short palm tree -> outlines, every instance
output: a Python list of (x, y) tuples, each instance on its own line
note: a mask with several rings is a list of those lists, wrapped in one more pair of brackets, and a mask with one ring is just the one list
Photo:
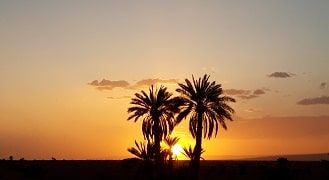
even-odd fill
[[(193, 160), (195, 156), (195, 153), (192, 147), (191, 146), (190, 144), (188, 148), (187, 147), (183, 147), (183, 152), (182, 152), (184, 156), (190, 159), (191, 160)], [(205, 152), (205, 150), (201, 149), (201, 154)], [(200, 156), (200, 159), (204, 160), (204, 158)]]
[(168, 148), (168, 155), (169, 163), (172, 163), (173, 158), (173, 154), (172, 149), (178, 142), (181, 139), (177, 137), (171, 137), (169, 136), (165, 138), (164, 141), (167, 144)]
[(139, 142), (141, 143), (137, 143), (136, 139), (135, 142), (136, 147), (134, 147), (128, 148), (128, 151), (132, 154), (136, 156), (138, 158), (142, 160), (148, 161), (152, 161), (150, 160), (154, 159), (153, 150), (153, 144), (148, 143), (146, 146), (145, 143)]
[(154, 144), (154, 149), (155, 153), (156, 161), (161, 161), (161, 151), (160, 142), (166, 137), (170, 134), (176, 124), (175, 119), (175, 114), (180, 111), (179, 106), (179, 102), (180, 102), (177, 98), (173, 98), (171, 93), (168, 92), (166, 87), (162, 86), (158, 89), (152, 85), (149, 89), (149, 95), (145, 91), (141, 91), (141, 93), (136, 93), (134, 99), (133, 97), (131, 101), (132, 107), (128, 108), (128, 113), (132, 113), (128, 120), (134, 119), (135, 123), (140, 117), (143, 121), (142, 126), (143, 137), (149, 141), (153, 140)]
[(227, 127), (225, 121), (226, 120), (232, 121), (232, 115), (235, 111), (226, 103), (231, 102), (235, 102), (235, 99), (227, 96), (223, 96), (223, 91), (220, 84), (216, 84), (215, 80), (214, 82), (209, 82), (209, 75), (205, 74), (202, 78), (195, 80), (192, 75), (192, 82), (185, 78), (185, 84), (178, 83), (179, 87), (176, 91), (181, 94), (180, 99), (185, 103), (180, 107), (181, 111), (177, 118), (177, 122), (179, 122), (183, 119), (190, 115), (189, 124), (189, 130), (196, 142), (194, 149), (194, 155), (193, 159), (196, 171), (198, 171), (200, 164), (200, 158), (202, 150), (202, 137), (210, 139), (213, 134), (217, 135), (219, 123), (226, 131)]

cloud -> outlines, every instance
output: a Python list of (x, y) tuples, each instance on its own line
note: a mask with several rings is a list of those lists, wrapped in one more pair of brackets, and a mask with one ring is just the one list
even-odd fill
[(248, 90), (236, 89), (228, 89), (224, 90), (224, 93), (228, 95), (237, 96), (237, 97), (242, 99), (249, 100), (255, 98), (260, 97), (260, 95), (266, 94), (266, 91), (271, 91), (268, 89), (265, 88), (261, 89), (257, 89), (253, 91)]
[(279, 78), (288, 78), (295, 75), (296, 74), (285, 72), (275, 72), (269, 75), (268, 76), (268, 77)]
[(94, 86), (98, 86), (99, 84), (98, 80), (95, 80), (89, 83), (87, 84)]
[(224, 93), (228, 95), (237, 95), (248, 94), (251, 92), (247, 90), (235, 89), (227, 89), (223, 91), (225, 92)]
[(325, 89), (327, 85), (327, 83), (326, 82), (322, 82), (320, 85), (320, 89)]
[(261, 95), (267, 93), (263, 90), (261, 89), (258, 89), (254, 90), (253, 94), (254, 92), (254, 95)]
[(138, 87), (145, 86), (149, 86), (153, 84), (176, 84), (180, 81), (177, 79), (167, 79), (169, 80), (162, 79), (156, 78), (158, 79), (144, 79), (137, 82), (136, 84)]
[(249, 95), (242, 95), (236, 96), (242, 99), (246, 99), (247, 100), (259, 97), (259, 96), (253, 94)]
[(114, 99), (112, 100), (119, 99), (129, 99), (132, 97), (130, 96), (122, 96), (116, 97), (110, 96), (106, 98), (110, 99)]
[(95, 87), (100, 90), (112, 90), (112, 89), (120, 87), (121, 88), (125, 88), (129, 86), (129, 83), (128, 82), (123, 80), (115, 81), (113, 81), (104, 79), (99, 82), (98, 80), (95, 80), (90, 83), (87, 83), (90, 85)]
[(95, 80), (87, 84), (94, 87), (99, 90), (112, 90), (115, 88), (119, 88), (128, 89), (132, 90), (141, 88), (147, 86), (161, 84), (176, 84), (180, 81), (177, 79), (161, 79), (157, 78), (155, 79), (144, 79), (136, 82), (136, 84), (130, 84), (128, 81), (122, 80), (113, 81), (105, 79), (101, 80), (102, 81)]
[(262, 112), (262, 109), (258, 108), (257, 109), (253, 108), (250, 108), (243, 111), (250, 113), (261, 112)]
[(301, 100), (296, 103), (299, 105), (310, 105), (325, 104), (329, 105), (329, 96), (323, 96), (319, 97), (311, 98), (306, 98)]

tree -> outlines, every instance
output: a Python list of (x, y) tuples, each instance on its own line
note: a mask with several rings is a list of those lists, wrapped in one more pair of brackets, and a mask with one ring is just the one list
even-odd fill
[[(154, 179), (154, 175), (153, 172), (157, 169), (154, 169), (154, 162), (155, 156), (154, 149), (154, 145), (151, 141), (146, 144), (143, 142), (138, 143), (135, 139), (135, 147), (128, 148), (128, 151), (132, 154), (136, 156), (139, 160), (142, 160), (142, 164), (139, 164), (142, 166), (138, 166), (137, 173), (135, 177), (137, 179)], [(134, 161), (130, 161), (135, 159), (130, 159), (127, 161), (125, 160), (124, 162), (127, 166), (127, 162), (129, 161), (132, 162)]]
[(169, 136), (165, 138), (164, 141), (166, 143), (168, 147), (167, 152), (169, 163), (169, 165), (172, 165), (173, 155), (172, 148), (177, 144), (180, 139), (181, 138), (175, 137), (171, 137)]
[(129, 152), (134, 155), (138, 158), (142, 160), (148, 161), (152, 161), (150, 160), (154, 159), (153, 154), (153, 144), (148, 143), (146, 146), (145, 143), (140, 142), (139, 145), (135, 139), (135, 144), (137, 148), (133, 147), (129, 148), (128, 149)]
[(226, 131), (227, 128), (225, 120), (233, 121), (232, 116), (234, 110), (226, 103), (231, 102), (235, 102), (235, 99), (223, 95), (223, 91), (220, 84), (216, 84), (215, 80), (214, 82), (209, 82), (209, 75), (205, 74), (202, 79), (200, 78), (195, 80), (192, 74), (192, 82), (185, 78), (185, 84), (179, 83), (179, 87), (175, 90), (182, 95), (180, 98), (184, 103), (181, 107), (180, 105), (181, 110), (177, 118), (177, 123), (184, 119), (190, 114), (189, 125), (189, 130), (193, 137), (196, 141), (193, 153), (192, 163), (194, 167), (194, 172), (198, 173), (198, 171), (200, 164), (200, 158), (202, 151), (202, 136), (209, 139), (213, 136), (214, 132), (216, 137), (218, 131), (218, 127), (219, 123)]
[[(184, 156), (190, 159), (191, 160), (193, 160), (194, 156), (195, 158), (195, 153), (192, 147), (191, 146), (190, 144), (188, 148), (187, 147), (183, 147), (183, 152), (182, 152)], [(201, 154), (205, 152), (205, 150), (201, 149)], [(204, 158), (200, 156), (200, 159), (204, 160)]]
[(170, 134), (176, 124), (175, 119), (175, 114), (180, 111), (179, 106), (180, 106), (179, 101), (180, 102), (177, 98), (173, 98), (171, 93), (168, 92), (166, 87), (162, 86), (158, 89), (152, 85), (149, 89), (149, 94), (143, 91), (140, 93), (136, 93), (135, 96), (131, 101), (132, 107), (128, 108), (128, 113), (132, 113), (128, 120), (134, 119), (135, 123), (139, 118), (143, 119), (142, 126), (142, 130), (144, 138), (149, 142), (153, 139), (154, 145), (155, 156), (157, 162), (161, 162), (161, 150), (160, 143), (164, 138)]

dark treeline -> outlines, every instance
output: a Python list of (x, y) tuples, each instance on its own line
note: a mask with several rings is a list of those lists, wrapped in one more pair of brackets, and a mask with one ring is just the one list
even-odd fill
[[(150, 171), (147, 172), (143, 165), (144, 161), (131, 159), (127, 160), (61, 160), (27, 160), (23, 161), (15, 160), (11, 161), (7, 160), (0, 160), (0, 179), (31, 179), (35, 180), (44, 179), (50, 180), (65, 179), (81, 179), (90, 180), (115, 179), (122, 180), (151, 179)], [(305, 162), (301, 161), (287, 161), (283, 159), (275, 161), (212, 161), (206, 160), (200, 162), (199, 179), (209, 180), (216, 179), (228, 180), (235, 179), (271, 180), (280, 179), (307, 179), (324, 180), (329, 178), (329, 165), (328, 161), (309, 161)], [(170, 174), (165, 174), (157, 179), (188, 180), (192, 178), (189, 169), (189, 161), (176, 161), (173, 165), (173, 172)]]

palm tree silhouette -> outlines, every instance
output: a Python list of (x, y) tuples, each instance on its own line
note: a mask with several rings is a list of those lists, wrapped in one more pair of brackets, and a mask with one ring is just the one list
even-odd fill
[[(190, 159), (191, 160), (193, 160), (194, 156), (195, 158), (195, 153), (192, 147), (191, 146), (190, 144), (188, 148), (187, 147), (183, 147), (183, 152), (182, 152), (184, 156)], [(205, 152), (205, 150), (201, 149), (201, 154)], [(200, 159), (204, 160), (204, 158), (200, 156)]]
[(226, 102), (235, 102), (235, 99), (227, 96), (223, 96), (223, 91), (220, 84), (218, 84), (214, 81), (210, 83), (209, 80), (209, 75), (205, 74), (202, 79), (200, 78), (195, 80), (192, 74), (192, 82), (185, 78), (185, 84), (178, 83), (179, 87), (175, 90), (181, 94), (180, 98), (185, 104), (181, 106), (181, 110), (177, 118), (177, 122), (179, 122), (183, 119), (190, 115), (189, 124), (189, 130), (196, 142), (193, 153), (194, 157), (192, 159), (195, 168), (194, 172), (198, 173), (198, 171), (200, 164), (200, 158), (202, 150), (202, 137), (210, 139), (215, 131), (215, 136), (217, 135), (219, 123), (226, 131), (227, 127), (225, 121), (227, 119), (232, 121), (232, 115), (234, 111)]
[(155, 158), (158, 163), (161, 161), (161, 150), (160, 143), (166, 136), (170, 134), (176, 124), (175, 119), (175, 114), (180, 111), (179, 106), (181, 105), (179, 100), (177, 98), (173, 98), (171, 93), (168, 92), (166, 87), (162, 86), (158, 89), (152, 85), (149, 89), (149, 95), (145, 91), (141, 91), (141, 93), (136, 93), (134, 99), (133, 97), (131, 101), (132, 107), (128, 108), (128, 113), (132, 113), (128, 120), (134, 119), (134, 122), (141, 118), (143, 119), (142, 126), (142, 130), (144, 138), (149, 142), (152, 139), (154, 143)]
[(136, 149), (135, 147), (128, 148), (128, 151), (132, 154), (136, 156), (138, 158), (142, 160), (148, 161), (152, 161), (150, 160), (154, 159), (153, 146), (153, 144), (148, 143), (146, 146), (145, 143), (141, 142), (139, 143), (135, 140)]
[(169, 136), (165, 138), (164, 141), (167, 145), (168, 147), (167, 151), (168, 149), (167, 153), (170, 166), (172, 164), (173, 156), (172, 148), (177, 144), (180, 139), (181, 138), (175, 137), (171, 137)]

